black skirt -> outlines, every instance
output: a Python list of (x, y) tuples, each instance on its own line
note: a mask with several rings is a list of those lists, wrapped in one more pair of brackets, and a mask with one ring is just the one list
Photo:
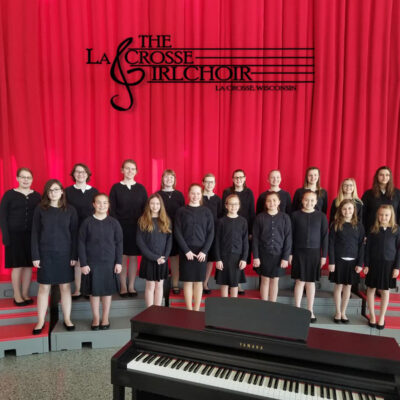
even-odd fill
[(114, 273), (114, 265), (106, 262), (99, 262), (92, 264), (89, 265), (91, 269), (89, 275), (82, 275), (81, 289), (82, 295), (103, 296), (110, 296), (120, 291), (120, 283), (118, 275)]
[(151, 281), (160, 281), (166, 279), (168, 276), (168, 262), (159, 265), (156, 261), (151, 261), (142, 256), (142, 259), (140, 265), (139, 277), (146, 280)]
[(5, 268), (32, 267), (31, 244), (31, 232), (24, 231), (26, 232), (9, 232), (10, 240), (10, 245), (5, 246)]
[(395, 261), (388, 261), (376, 259), (371, 259), (368, 273), (365, 278), (365, 284), (369, 287), (383, 290), (387, 290), (396, 287), (396, 279), (392, 278)]
[(241, 271), (239, 267), (240, 258), (240, 254), (230, 254), (222, 255), (223, 270), (216, 269), (215, 274), (215, 279), (217, 284), (222, 285), (227, 285), (230, 287), (237, 287), (240, 281), (242, 269)]
[(329, 273), (329, 280), (334, 283), (339, 284), (349, 285), (358, 284), (360, 280), (359, 275), (355, 271), (356, 264), (357, 260), (344, 260), (340, 258), (337, 258), (335, 264), (335, 271)]
[(261, 264), (259, 268), (262, 276), (270, 278), (274, 278), (279, 277), (285, 275), (285, 269), (280, 267), (281, 261), (281, 255), (275, 255), (264, 253), (266, 254), (260, 254), (260, 258)]
[(74, 281), (74, 268), (70, 265), (71, 257), (70, 252), (49, 251), (47, 252), (42, 252), (40, 262), (40, 268), (38, 268), (37, 277), (37, 282), (41, 284), (58, 284), (69, 283)]
[[(187, 259), (185, 254), (183, 252), (179, 252), (179, 280), (183, 282), (203, 282), (206, 276), (206, 272), (207, 258), (204, 262), (200, 262), (195, 258), (191, 261)], [(193, 249), (192, 252), (198, 254), (201, 249)]]
[(321, 252), (319, 248), (307, 248), (303, 249), (297, 249), (293, 252), (293, 256), (291, 276), (294, 279), (299, 280), (305, 282), (312, 282), (319, 281), (320, 276), (321, 256)]
[(141, 253), (139, 248), (136, 243), (136, 233), (137, 225), (135, 224), (121, 224), (122, 229), (123, 233), (123, 254), (129, 256), (133, 256), (140, 255)]

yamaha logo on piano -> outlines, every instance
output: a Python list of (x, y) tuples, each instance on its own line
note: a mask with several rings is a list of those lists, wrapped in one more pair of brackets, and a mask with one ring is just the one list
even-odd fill
[(239, 345), (241, 348), (255, 350), (263, 350), (263, 346), (259, 345), (251, 344), (252, 343), (239, 342)]

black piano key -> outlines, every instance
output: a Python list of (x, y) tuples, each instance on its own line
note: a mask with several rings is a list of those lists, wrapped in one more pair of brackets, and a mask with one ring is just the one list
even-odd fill
[(197, 373), (200, 368), (202, 364), (198, 363), (194, 369), (194, 371), (192, 372)]
[(180, 360), (176, 359), (171, 366), (172, 369), (174, 369), (177, 365), (179, 362), (179, 361)]
[(264, 384), (266, 377), (264, 376), (262, 376), (259, 382), (259, 386), (262, 386)]
[(292, 390), (294, 382), (291, 380), (289, 380), (289, 386), (288, 391), (291, 392), (292, 392)]
[(193, 365), (189, 368), (189, 372), (193, 372), (198, 365), (199, 367), (199, 364), (197, 363), (193, 363)]
[(328, 400), (331, 399), (330, 394), (330, 388), (328, 387), (326, 387), (326, 397)]
[(172, 363), (173, 359), (172, 358), (168, 358), (170, 359), (167, 359), (165, 363), (164, 362), (163, 367), (166, 367)]
[(236, 373), (234, 377), (234, 381), (237, 381), (240, 374), (240, 373), (239, 369), (237, 372), (236, 370)]
[(337, 400), (336, 391), (336, 390), (334, 387), (332, 391), (333, 393), (333, 400)]
[(247, 383), (251, 383), (251, 382), (253, 378), (253, 374), (250, 373), (248, 378)]
[(315, 396), (315, 389), (314, 384), (310, 384), (311, 396)]
[(304, 385), (304, 394), (307, 395), (308, 395), (308, 385), (306, 382)]
[(239, 382), (243, 382), (245, 376), (245, 372), (241, 371), (240, 377), (239, 378)]
[(139, 353), (139, 355), (135, 358), (133, 359), (136, 361), (138, 361), (143, 358), (146, 354), (147, 353)]
[(201, 372), (202, 375), (204, 375), (208, 367), (207, 363), (206, 365), (205, 363), (204, 365), (200, 372)]
[(295, 386), (295, 393), (298, 393), (299, 391), (299, 383), (300, 382), (296, 381)]
[(178, 370), (184, 365), (185, 361), (186, 360), (180, 360), (176, 367), (177, 370), (178, 368)]
[(156, 365), (161, 366), (168, 360), (168, 357), (164, 356), (162, 357), (158, 360), (156, 361)]
[(211, 374), (214, 369), (214, 367), (210, 366), (209, 367), (206, 373), (207, 376), (211, 375)]
[(273, 378), (271, 377), (269, 377), (268, 386), (267, 384), (268, 388), (271, 388), (273, 383)]
[(342, 396), (343, 400), (348, 400), (347, 395), (345, 390), (342, 391)]
[(191, 365), (193, 363), (189, 362), (185, 365), (184, 370), (185, 371), (187, 371)]
[(152, 362), (157, 356), (156, 355), (152, 355), (147, 361), (148, 364)]
[(354, 400), (354, 398), (351, 391), (349, 391), (349, 396), (350, 400)]
[(227, 374), (225, 375), (225, 379), (228, 379), (232, 373), (234, 371), (232, 370), (228, 370)]
[(279, 380), (280, 379), (276, 378), (274, 384), (274, 389), (277, 389), (278, 388)]
[(160, 361), (163, 361), (165, 360), (165, 357), (160, 357), (157, 361), (156, 360), (154, 364), (157, 365), (158, 365), (162, 362)]
[(146, 363), (148, 359), (151, 359), (149, 358), (153, 355), (149, 354), (143, 359), (142, 358), (142, 362), (145, 363)]
[(255, 376), (252, 383), (254, 385), (258, 385), (258, 381), (260, 377), (260, 375), (255, 375)]
[(221, 372), (222, 372), (223, 368), (221, 367), (219, 367), (215, 374), (215, 377), (218, 377)]
[(283, 389), (285, 392), (287, 390), (287, 386), (288, 382), (287, 380), (284, 380)]
[(321, 397), (324, 398), (325, 398), (325, 389), (323, 385), (321, 385), (321, 390), (320, 388), (321, 392)]

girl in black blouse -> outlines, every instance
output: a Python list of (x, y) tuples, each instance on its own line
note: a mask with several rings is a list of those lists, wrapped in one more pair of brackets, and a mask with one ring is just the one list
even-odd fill
[(325, 264), (328, 250), (328, 224), (326, 216), (321, 212), (314, 209), (317, 203), (317, 193), (307, 189), (303, 194), (302, 201), (302, 209), (294, 212), (292, 215), (292, 231), (293, 237), (292, 278), (296, 280), (294, 293), (295, 301), (295, 306), (300, 307), (305, 286), (307, 298), (307, 308), (311, 313), (311, 322), (316, 322), (316, 318), (313, 311), (313, 307), (315, 295), (315, 281), (319, 280), (320, 270)]
[(304, 184), (302, 188), (297, 189), (294, 195), (293, 200), (292, 207), (292, 211), (300, 210), (302, 207), (302, 199), (303, 195), (306, 190), (311, 190), (317, 194), (317, 202), (315, 206), (315, 210), (321, 211), (325, 214), (327, 214), (327, 206), (328, 204), (327, 193), (325, 189), (321, 188), (320, 183), (320, 170), (316, 167), (310, 167), (306, 170)]
[[(158, 192), (162, 199), (163, 200), (166, 212), (171, 222), (171, 229), (172, 229), (176, 212), (181, 207), (186, 203), (182, 192), (176, 190), (176, 173), (171, 169), (165, 169), (161, 178), (161, 188)], [(179, 265), (178, 246), (173, 236), (172, 239), (172, 247), (169, 258), (170, 262), (172, 291), (175, 295), (180, 293), (179, 284)]]
[(147, 307), (154, 305), (161, 305), (163, 294), (163, 282), (168, 276), (168, 259), (172, 246), (172, 233), (170, 221), (167, 214), (161, 197), (157, 192), (149, 197), (145, 210), (138, 222), (139, 226), (137, 232), (137, 243), (142, 253), (142, 257), (139, 276), (146, 280), (145, 299)]
[[(89, 181), (92, 174), (89, 168), (84, 163), (76, 163), (73, 168), (70, 175), (75, 183), (65, 189), (65, 193), (68, 204), (72, 205), (76, 210), (78, 214), (78, 221), (79, 228), (85, 219), (93, 214), (93, 201), (95, 196), (99, 191), (86, 183)], [(74, 267), (75, 278), (74, 276), (75, 290), (72, 294), (72, 300), (78, 299), (81, 295), (80, 291), (81, 285), (81, 273), (80, 262), (78, 261)]]
[(346, 315), (346, 311), (350, 296), (352, 285), (359, 282), (359, 274), (362, 268), (364, 256), (364, 238), (365, 234), (363, 226), (358, 220), (357, 214), (355, 210), (355, 202), (351, 199), (344, 199), (340, 204), (337, 210), (335, 218), (331, 225), (329, 237), (329, 277), (330, 281), (335, 283), (333, 294), (336, 308), (336, 312), (334, 318), (334, 323), (348, 323), (349, 321)]
[(11, 276), (14, 298), (14, 304), (18, 306), (25, 306), (33, 303), (33, 301), (29, 296), (29, 290), (32, 272), (31, 241), (32, 220), (35, 207), (39, 204), (41, 197), (39, 193), (31, 189), (33, 177), (31, 170), (27, 168), (18, 168), (17, 175), (18, 187), (7, 191), (3, 197), (0, 206), (0, 226), (2, 233), (3, 243), (5, 247), (5, 268), (12, 268)]
[[(207, 254), (211, 246), (214, 236), (214, 225), (212, 213), (208, 208), (202, 205), (202, 193), (200, 184), (192, 184), (189, 189), (189, 204), (179, 209), (176, 214), (174, 232), (177, 241), (180, 249), (180, 280), (184, 282), (184, 296), (187, 309), (199, 311), (201, 302), (203, 287), (203, 282), (205, 279), (207, 258)], [(192, 304), (194, 299), (194, 306)]]
[(33, 267), (38, 268), (37, 279), (39, 286), (37, 298), (38, 322), (33, 330), (33, 334), (40, 334), (45, 324), (45, 318), (50, 290), (52, 284), (59, 284), (62, 308), (65, 328), (70, 331), (75, 328), (70, 319), (71, 309), (71, 292), (70, 283), (74, 278), (74, 268), (77, 258), (77, 235), (78, 219), (76, 211), (73, 207), (67, 205), (62, 185), (57, 179), (51, 179), (46, 183), (40, 205), (36, 207), (33, 219), (32, 232), (32, 251)]
[[(110, 215), (115, 218), (120, 222), (123, 232), (123, 253), (122, 270), (120, 274), (121, 291), (120, 292), (121, 297), (136, 296), (135, 283), (137, 268), (137, 256), (140, 255), (140, 250), (136, 243), (136, 238), (137, 222), (139, 218), (143, 213), (147, 198), (147, 192), (143, 185), (135, 181), (135, 177), (137, 173), (137, 166), (135, 160), (127, 159), (122, 164), (121, 172), (124, 176), (122, 181), (113, 185), (110, 192)], [(129, 263), (128, 286), (127, 288), (127, 275), (128, 265)]]
[[(207, 173), (203, 178), (203, 205), (209, 208), (213, 215), (214, 219), (214, 224), (215, 228), (218, 220), (222, 215), (222, 202), (220, 197), (214, 193), (216, 183), (215, 176), (211, 173)], [(215, 247), (215, 237), (208, 255), (208, 260), (207, 264), (206, 277), (203, 286), (203, 292), (210, 295), (211, 291), (208, 286), (208, 282), (212, 272), (213, 265), (216, 260)]]
[(257, 215), (253, 228), (253, 267), (260, 268), (261, 278), (260, 293), (262, 299), (276, 302), (278, 293), (278, 289), (279, 277), (283, 275), (285, 270), (288, 266), (288, 262), (292, 246), (292, 233), (290, 217), (285, 213), (279, 211), (280, 200), (278, 192), (268, 192), (266, 196), (265, 203), (266, 211)]
[[(389, 301), (389, 289), (396, 287), (396, 279), (399, 275), (400, 261), (400, 232), (395, 221), (395, 213), (392, 205), (381, 205), (378, 210), (374, 225), (367, 237), (364, 273), (366, 274), (365, 283), (367, 287), (367, 303), (370, 315), (369, 318), (369, 326), (382, 330), (385, 326), (385, 315)], [(380, 290), (381, 297), (380, 308), (379, 323), (377, 323), (374, 309), (375, 303), (375, 295), (376, 289)]]

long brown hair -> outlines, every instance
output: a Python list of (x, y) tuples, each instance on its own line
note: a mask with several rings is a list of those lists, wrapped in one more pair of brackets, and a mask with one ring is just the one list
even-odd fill
[(150, 207), (150, 202), (153, 198), (157, 198), (160, 203), (160, 209), (159, 214), (157, 220), (159, 231), (163, 233), (171, 233), (170, 220), (166, 213), (165, 208), (163, 201), (161, 197), (158, 193), (153, 193), (148, 199), (146, 203), (145, 209), (142, 215), (138, 220), (138, 224), (141, 231), (153, 232), (154, 228), (152, 218)]
[(343, 226), (345, 222), (344, 215), (343, 217), (342, 211), (343, 207), (348, 204), (352, 204), (353, 206), (353, 215), (350, 222), (353, 228), (355, 228), (356, 227), (358, 223), (357, 210), (355, 202), (353, 199), (344, 199), (339, 205), (339, 206), (336, 211), (334, 219), (334, 228), (335, 232), (343, 230)]
[(316, 184), (316, 189), (315, 193), (317, 194), (317, 197), (321, 197), (322, 195), (321, 187), (320, 182), (320, 171), (318, 167), (311, 166), (313, 167), (308, 167), (305, 173), (305, 177), (303, 187), (305, 189), (309, 188), (308, 187), (308, 173), (312, 170), (317, 170), (318, 172), (318, 180)]
[(381, 205), (378, 209), (376, 213), (376, 216), (374, 224), (370, 232), (375, 234), (378, 233), (380, 229), (380, 225), (378, 216), (379, 210), (384, 209), (390, 210), (391, 214), (391, 217), (388, 225), (391, 229), (394, 234), (397, 231), (398, 227), (395, 220), (395, 214), (394, 209), (392, 205), (384, 204), (386, 205)]
[(58, 202), (58, 206), (63, 210), (66, 210), (67, 206), (66, 198), (63, 187), (60, 181), (56, 179), (51, 179), (46, 182), (46, 183), (43, 190), (42, 198), (40, 203), (40, 207), (46, 210), (50, 207), (51, 202), (49, 198), (48, 193), (50, 189), (53, 184), (57, 184), (62, 191), (62, 193), (61, 197)]
[(394, 186), (392, 173), (391, 169), (387, 166), (380, 166), (376, 171), (373, 180), (372, 190), (375, 197), (380, 197), (381, 191), (378, 179), (379, 172), (383, 170), (388, 170), (390, 174), (390, 177), (389, 181), (386, 186), (386, 190), (385, 194), (389, 199), (393, 199), (393, 197), (395, 192), (395, 188)]

